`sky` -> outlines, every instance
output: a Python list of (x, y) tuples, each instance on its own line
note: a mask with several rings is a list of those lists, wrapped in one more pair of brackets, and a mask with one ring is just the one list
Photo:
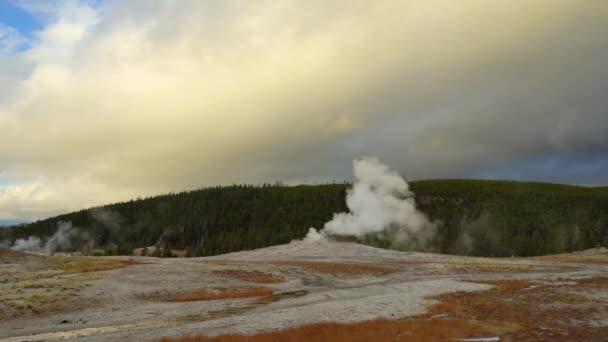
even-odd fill
[(608, 186), (608, 2), (566, 0), (495, 1), (293, 0), (207, 0), (68, 0), (64, 1), (0, 0), (0, 220), (32, 220), (96, 205), (211, 185), (283, 181), (292, 184), (350, 180), (353, 158), (376, 157), (401, 173), (408, 180), (435, 178), (472, 178), (525, 180)]

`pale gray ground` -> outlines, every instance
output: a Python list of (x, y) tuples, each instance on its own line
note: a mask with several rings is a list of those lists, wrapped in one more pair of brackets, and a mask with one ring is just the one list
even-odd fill
[[(459, 281), (470, 279), (518, 279), (570, 277), (581, 277), (607, 274), (607, 264), (581, 264), (523, 259), (499, 259), (467, 258), (434, 254), (390, 251), (349, 243), (326, 243), (316, 244), (293, 242), (291, 244), (206, 258), (163, 259), (149, 258), (134, 258), (149, 263), (108, 271), (94, 273), (100, 275), (86, 280), (89, 285), (77, 291), (79, 307), (42, 315), (30, 314), (0, 319), (0, 341), (44, 341), (64, 339), (76, 339), (81, 341), (156, 340), (164, 336), (178, 336), (188, 334), (206, 334), (213, 335), (231, 332), (250, 333), (323, 321), (350, 322), (367, 320), (379, 317), (396, 318), (420, 314), (433, 302), (424, 297), (452, 291), (474, 291), (488, 289), (489, 285)], [(270, 287), (276, 291), (272, 300), (261, 302), (255, 298), (177, 303), (150, 299), (179, 290), (215, 288), (244, 288), (249, 287)], [(354, 269), (361, 263), (396, 268), (398, 272), (388, 274), (323, 272), (305, 266), (302, 262), (356, 263)], [(227, 269), (264, 272), (284, 278), (287, 282), (272, 284), (256, 284), (212, 272)]]

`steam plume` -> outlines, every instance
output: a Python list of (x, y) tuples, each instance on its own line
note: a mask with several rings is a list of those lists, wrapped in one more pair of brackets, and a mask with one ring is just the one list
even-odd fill
[(39, 237), (33, 236), (31, 236), (26, 239), (20, 239), (16, 240), (12, 247), (9, 247), (12, 249), (18, 251), (41, 251), (42, 242)]
[(354, 182), (352, 188), (347, 191), (346, 204), (351, 212), (335, 214), (332, 220), (326, 223), (321, 231), (311, 228), (303, 241), (318, 242), (323, 241), (332, 236), (351, 236), (363, 240), (369, 237), (374, 237), (388, 242), (391, 247), (411, 247), (424, 248), (435, 233), (435, 225), (428, 221), (425, 215), (416, 209), (414, 195), (409, 189), (407, 182), (397, 173), (391, 170), (374, 158), (366, 158), (353, 160)]
[(89, 246), (92, 242), (89, 238), (87, 232), (81, 232), (69, 222), (60, 222), (58, 224), (58, 230), (44, 244), (41, 239), (35, 236), (31, 236), (26, 239), (20, 239), (16, 240), (11, 249), (18, 251), (26, 251), (52, 253), (52, 252), (69, 250), (78, 245), (81, 249), (85, 240)]

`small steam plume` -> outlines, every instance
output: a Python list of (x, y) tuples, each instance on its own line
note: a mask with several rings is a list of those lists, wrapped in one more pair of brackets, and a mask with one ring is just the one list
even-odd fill
[(20, 251), (41, 251), (42, 243), (42, 242), (39, 237), (33, 236), (31, 236), (26, 239), (17, 239), (14, 243), (12, 247), (9, 247), (13, 250)]
[(120, 228), (123, 218), (118, 212), (104, 207), (100, 207), (98, 208), (94, 208), (90, 210), (90, 214), (94, 219), (108, 227), (114, 230), (118, 230)]
[(80, 247), (80, 248), (92, 246), (92, 242), (86, 232), (81, 232), (69, 222), (58, 221), (58, 229), (44, 244), (41, 239), (35, 236), (31, 236), (26, 239), (17, 239), (10, 248), (17, 251), (25, 251), (51, 253), (58, 251), (64, 251), (72, 249), (76, 246)]
[(325, 241), (332, 236), (351, 236), (363, 241), (369, 238), (378, 239), (388, 243), (391, 248), (413, 248), (424, 249), (435, 234), (436, 229), (435, 224), (431, 223), (424, 214), (416, 209), (414, 195), (409, 189), (407, 182), (397, 173), (391, 170), (374, 158), (366, 158), (353, 160), (354, 182), (352, 188), (347, 191), (346, 204), (351, 212), (334, 214), (333, 219), (325, 224), (320, 231), (311, 227), (304, 240), (308, 242), (320, 242)]

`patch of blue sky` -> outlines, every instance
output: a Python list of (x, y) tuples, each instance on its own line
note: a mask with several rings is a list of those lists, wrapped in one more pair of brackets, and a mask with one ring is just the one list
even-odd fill
[(19, 224), (28, 222), (28, 220), (22, 219), (0, 219), (0, 228), (3, 227), (7, 227)]
[(15, 183), (14, 182), (2, 180), (0, 178), (0, 187), (6, 187), (15, 185)]
[(563, 153), (550, 153), (533, 157), (496, 160), (478, 166), (463, 175), (467, 178), (496, 179), (551, 182), (590, 186), (608, 186), (608, 148), (591, 148), (586, 150)]
[(23, 36), (28, 37), (32, 37), (33, 33), (43, 28), (43, 23), (31, 13), (19, 6), (18, 2), (15, 0), (0, 0), (0, 22), (6, 25), (14, 28)]
[[(52, 14), (63, 6), (63, 1), (42, 0), (39, 2), (33, 2), (18, 0), (0, 0), (0, 52), (10, 55), (28, 50), (36, 39), (35, 34), (43, 29), (48, 24), (49, 18), (53, 18)], [(105, 0), (76, 0), (75, 4), (95, 9), (99, 9), (105, 2)]]

